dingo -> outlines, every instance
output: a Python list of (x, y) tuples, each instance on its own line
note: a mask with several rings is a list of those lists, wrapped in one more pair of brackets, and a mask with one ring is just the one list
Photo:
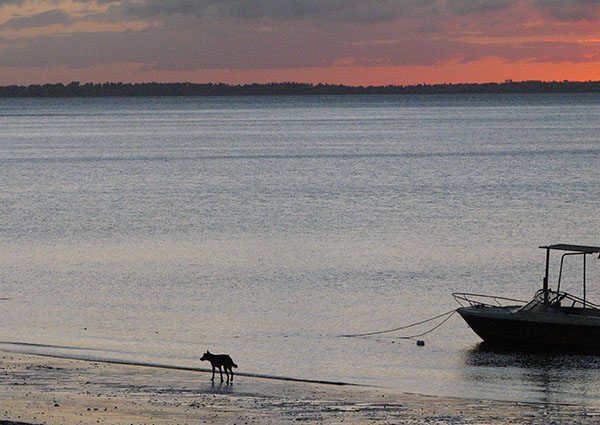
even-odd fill
[(203, 355), (200, 360), (205, 362), (205, 360), (210, 362), (212, 367), (212, 376), (211, 381), (215, 382), (214, 381), (215, 373), (215, 369), (218, 368), (220, 373), (221, 381), (223, 383), (222, 366), (227, 377), (227, 384), (230, 380), (229, 372), (231, 375), (231, 383), (233, 380), (233, 374), (232, 367), (235, 368), (239, 367), (235, 364), (230, 356), (226, 354), (211, 354), (208, 350)]

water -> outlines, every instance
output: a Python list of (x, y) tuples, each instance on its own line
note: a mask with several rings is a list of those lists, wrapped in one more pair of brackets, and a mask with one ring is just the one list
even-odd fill
[[(482, 95), (470, 96), (75, 99), (0, 99), (0, 295), (10, 299), (0, 302), (0, 341), (42, 344), (34, 347), (3, 345), (12, 349), (95, 358), (132, 360), (198, 367), (202, 351), (230, 352), (242, 371), (385, 386), (406, 391), (467, 397), (597, 404), (600, 400), (600, 357), (489, 353), (478, 348), (479, 340), (457, 316), (425, 339), (425, 348), (389, 335), (360, 339), (339, 338), (339, 334), (384, 329), (414, 322), (454, 308), (453, 291), (489, 293), (528, 299), (541, 285), (544, 255), (537, 245), (559, 242), (600, 245), (600, 95)], [(589, 261), (588, 298), (600, 300), (600, 261)], [(579, 270), (575, 262), (567, 264), (566, 289), (579, 294)]]

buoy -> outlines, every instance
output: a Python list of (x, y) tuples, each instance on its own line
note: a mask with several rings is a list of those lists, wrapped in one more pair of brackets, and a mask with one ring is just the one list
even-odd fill
[(417, 340), (416, 345), (419, 346), (425, 346), (425, 341), (423, 340)]

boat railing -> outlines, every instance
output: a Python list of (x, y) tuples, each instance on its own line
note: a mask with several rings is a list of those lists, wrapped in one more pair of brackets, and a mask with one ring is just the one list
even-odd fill
[[(579, 308), (600, 309), (600, 306), (589, 301), (579, 297), (566, 292), (548, 290), (548, 304), (555, 306), (570, 308)], [(538, 303), (542, 302), (544, 295), (544, 290), (538, 290), (534, 299), (538, 301)]]
[(492, 295), (468, 293), (453, 293), (452, 295), (459, 304), (463, 307), (471, 306), (484, 307), (500, 307), (511, 311), (510, 308), (521, 307), (527, 303), (527, 301), (520, 300), (511, 298)]

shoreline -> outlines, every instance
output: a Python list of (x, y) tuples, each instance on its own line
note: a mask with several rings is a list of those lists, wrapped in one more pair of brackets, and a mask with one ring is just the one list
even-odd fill
[[(164, 369), (168, 370), (194, 372), (212, 373), (211, 369), (207, 368), (182, 366), (159, 363), (110, 359), (98, 359), (52, 354), (22, 352), (0, 349), (0, 353), (10, 353), (12, 354), (45, 357), (45, 358), (67, 360), (101, 363), (112, 365), (128, 366), (146, 368)], [(304, 383), (337, 386), (360, 387), (365, 388), (380, 388), (375, 386), (339, 381), (333, 381), (303, 378), (299, 378), (276, 375), (262, 374), (236, 371), (234, 376), (240, 376), (252, 378), (280, 381)], [(0, 342), (0, 345), (5, 343)]]
[(568, 404), (515, 402), (431, 396), (395, 391), (383, 388), (290, 380), (282, 377), (254, 376), (237, 372), (233, 386), (209, 382), (210, 371), (192, 368), (183, 369), (59, 358), (43, 355), (22, 354), (0, 350), (1, 385), (0, 402), (0, 423), (15, 424), (148, 424), (239, 423), (243, 424), (274, 423), (351, 423), (462, 424), (495, 423), (528, 424), (565, 423), (593, 424), (600, 418), (600, 408)]
[[(535, 405), (558, 406), (584, 406), (574, 402), (546, 402), (527, 400), (518, 400), (495, 398), (479, 398), (464, 396), (441, 395), (407, 391), (400, 388), (340, 381), (334, 381), (304, 378), (246, 372), (240, 372), (236, 369), (235, 376), (252, 378), (260, 380), (267, 380), (310, 384), (371, 390), (379, 390), (395, 394), (421, 397), (468, 401), (478, 401), (504, 403), (521, 403)], [(3, 353), (8, 354), (39, 357), (51, 359), (76, 361), (121, 366), (161, 369), (175, 371), (182, 371), (196, 373), (212, 373), (211, 368), (183, 366), (171, 364), (128, 360), (95, 358), (91, 357), (41, 353), (13, 350), (1, 347), (5, 345), (49, 347), (45, 344), (41, 344), (0, 341), (0, 357)], [(72, 347), (59, 347), (63, 348), (74, 348)]]

